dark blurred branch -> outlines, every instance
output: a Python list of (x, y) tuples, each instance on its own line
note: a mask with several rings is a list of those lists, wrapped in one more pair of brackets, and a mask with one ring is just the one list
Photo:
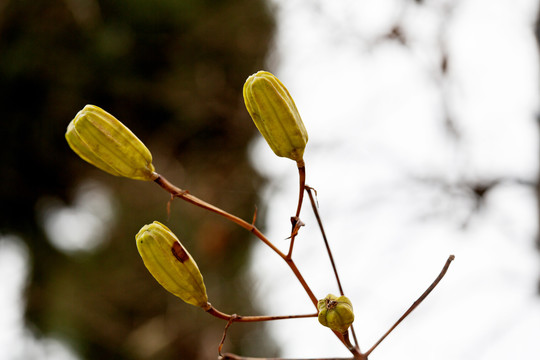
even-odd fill
[(534, 189), (538, 188), (536, 180), (531, 180), (518, 177), (499, 177), (488, 179), (464, 179), (456, 181), (451, 181), (441, 177), (427, 176), (418, 177), (413, 175), (414, 180), (440, 190), (442, 192), (453, 198), (461, 197), (472, 201), (470, 212), (463, 221), (462, 227), (465, 228), (475, 213), (482, 210), (489, 194), (495, 189), (500, 186), (511, 185), (516, 185)]
[[(540, 7), (538, 11), (534, 30), (537, 43), (538, 50), (540, 50)], [(535, 185), (538, 213), (539, 218), (537, 220), (538, 224), (540, 224), (540, 180), (537, 178)], [(537, 234), (536, 244), (538, 249), (540, 250), (540, 234)], [(537, 115), (537, 123), (539, 126), (540, 131), (540, 115)], [(538, 291), (540, 294), (540, 278), (538, 284)], [(537, 161), (540, 160), (540, 158), (537, 158)]]

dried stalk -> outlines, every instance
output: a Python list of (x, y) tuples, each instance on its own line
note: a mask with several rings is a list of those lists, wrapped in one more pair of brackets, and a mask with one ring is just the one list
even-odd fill
[(451, 263), (455, 259), (455, 255), (450, 255), (440, 273), (430, 286), (426, 290), (409, 308), (387, 332), (366, 352), (366, 356), (368, 356), (388, 335), (420, 304), (438, 284), (442, 279), (445, 275)]

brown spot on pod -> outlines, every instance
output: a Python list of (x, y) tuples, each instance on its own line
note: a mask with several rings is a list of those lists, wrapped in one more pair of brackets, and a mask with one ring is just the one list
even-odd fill
[(183, 263), (189, 259), (189, 255), (187, 253), (183, 248), (178, 242), (174, 242), (172, 247), (171, 249), (174, 256), (182, 263)]

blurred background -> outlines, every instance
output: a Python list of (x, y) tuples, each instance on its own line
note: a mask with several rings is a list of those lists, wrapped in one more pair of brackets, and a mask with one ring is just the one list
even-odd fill
[[(539, 359), (540, 319), (538, 229), (538, 1), (517, 0), (334, 1), (281, 0), (276, 3), (276, 38), (272, 57), (277, 61), (276, 72), (294, 97), (311, 137), (305, 155), (308, 184), (317, 189), (320, 210), (346, 292), (355, 307), (355, 326), (361, 349), (368, 350), (435, 278), (450, 254), (457, 256), (445, 278), (430, 296), (370, 355), (370, 359), (474, 360)], [(271, 239), (285, 239), (288, 232), (287, 215), (293, 213), (296, 182), (293, 166), (274, 157), (262, 142), (254, 143), (251, 153), (256, 169), (269, 180), (263, 189), (263, 200), (267, 207), (267, 232)], [(287, 276), (288, 270), (268, 255), (268, 249), (256, 245), (251, 266), (259, 282), (259, 297), (270, 311), (305, 312), (306, 297), (297, 283), (281, 282), (278, 290), (276, 281)], [(338, 292), (315, 220), (305, 203), (301, 218), (306, 223), (295, 243), (295, 258), (318, 297)], [(289, 323), (286, 333), (278, 323), (268, 325), (273, 336), (287, 357), (347, 356), (347, 350), (323, 328), (304, 320)], [(290, 301), (279, 301), (285, 293)]]
[[(256, 131), (243, 105), (242, 86), (248, 75), (262, 68), (273, 35), (274, 21), (264, 1), (183, 1), (171, 0), (157, 1), (35, 0), (29, 1), (0, 1), (0, 114), (4, 144), (0, 157), (5, 165), (1, 175), (0, 266), (1, 272), (0, 359), (146, 359), (215, 359), (224, 323), (166, 293), (147, 272), (136, 250), (134, 236), (142, 226), (158, 219), (170, 226), (196, 259), (204, 276), (212, 304), (224, 312), (250, 314), (261, 311), (250, 295), (252, 277), (247, 273), (246, 262), (252, 242), (247, 233), (213, 215), (179, 202), (172, 203), (170, 220), (167, 216), (168, 194), (153, 184), (112, 177), (83, 162), (68, 147), (63, 137), (68, 123), (85, 104), (95, 104), (109, 111), (133, 130), (152, 151), (156, 168), (174, 183), (211, 202), (250, 220), (257, 204), (257, 189), (262, 181), (249, 164), (245, 146)], [(230, 331), (227, 351), (274, 354), (274, 346), (259, 325), (250, 325)]]
[[(264, 68), (275, 73), (292, 93), (311, 137), (306, 151), (307, 183), (316, 188), (321, 212), (345, 288), (355, 307), (355, 326), (361, 348), (367, 350), (435, 278), (450, 253), (457, 256), (447, 276), (427, 300), (371, 355), (369, 359), (538, 359), (540, 322), (538, 227), (538, 64), (538, 0), (383, 0), (375, 2), (348, 0), (161, 0), (157, 1), (39, 0), (0, 0), (0, 115), (2, 139), (0, 190), (0, 359), (215, 359), (224, 323), (166, 293), (146, 271), (135, 248), (134, 237), (140, 227), (157, 219), (165, 223), (180, 237), (201, 268), (212, 304), (224, 312), (244, 314), (311, 313), (312, 304), (281, 260), (245, 232), (211, 214), (176, 200), (167, 216), (168, 194), (153, 184), (112, 177), (81, 161), (66, 145), (63, 134), (70, 120), (87, 103), (105, 108), (132, 129), (151, 150), (157, 171), (184, 189), (249, 221), (258, 208), (258, 226), (280, 247), (286, 249), (297, 193), (296, 168), (291, 161), (275, 157), (255, 130), (243, 104), (241, 90), (247, 75)], [(346, 349), (313, 318), (265, 325), (239, 324), (230, 329), (225, 350), (251, 356), (317, 357), (348, 356)], [(316, 224), (306, 201), (301, 218), (306, 224), (296, 241), (295, 260), (318, 297), (337, 292)]]

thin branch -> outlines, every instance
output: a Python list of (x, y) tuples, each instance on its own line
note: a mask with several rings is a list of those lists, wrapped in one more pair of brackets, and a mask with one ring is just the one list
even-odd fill
[(321, 232), (324, 242), (331, 264), (336, 280), (340, 293), (343, 297), (344, 293), (341, 283), (331, 249), (330, 248), (329, 244), (322, 222), (313, 194), (312, 195), (313, 188), (309, 186), (306, 186), (306, 191), (308, 194), (312, 208)]
[(297, 161), (297, 165), (299, 173), (299, 192), (298, 203), (295, 217), (299, 218), (303, 202), (304, 192), (305, 188), (306, 172), (305, 164), (303, 160), (298, 162)]
[(358, 345), (354, 345), (350, 342), (349, 335), (349, 331), (346, 331), (346, 332), (342, 334), (344, 341), (345, 345), (347, 346), (348, 350), (355, 354), (355, 359), (363, 360), (367, 360), (367, 355), (360, 352)]
[(224, 217), (256, 235), (256, 236), (281, 257), (283, 258), (286, 256), (266, 238), (254, 225), (249, 223), (244, 220), (221, 209), (198, 198), (192, 195), (186, 190), (180, 189), (171, 183), (161, 175), (157, 174), (157, 177), (154, 181), (173, 196), (181, 199), (204, 209), (215, 213)]
[[(199, 207), (222, 216), (249, 231), (255, 235), (276, 253), (285, 261), (300, 283), (316, 309), (317, 307), (318, 300), (298, 269), (292, 258), (288, 257), (273, 245), (262, 233), (258, 228), (242, 219), (223, 210), (196, 197), (192, 195), (186, 190), (181, 189), (175, 186), (162, 176), (156, 173), (156, 178), (154, 181), (164, 189), (174, 196)], [(357, 347), (351, 350), (356, 359), (362, 359), (358, 356), (361, 355)], [(342, 342), (344, 341), (343, 337), (337, 336)], [(300, 186), (305, 188), (305, 184)], [(296, 211), (301, 211), (298, 207)]]
[(168, 222), (170, 220), (171, 206), (171, 205), (173, 201), (175, 196), (172, 193), (170, 197), (170, 198), (167, 204), (167, 218)]
[(209, 309), (205, 309), (205, 311), (214, 316), (221, 319), (234, 322), (257, 322), (278, 320), (291, 319), (306, 318), (317, 317), (318, 313), (309, 314), (291, 315), (269, 316), (245, 316), (234, 314), (230, 315), (222, 312), (216, 309), (210, 305)]
[(229, 353), (225, 353), (225, 354), (220, 355), (219, 360), (354, 360), (354, 358), (308, 358), (310, 359), (304, 358), (300, 359), (300, 358), (289, 359), (285, 358), (271, 358), (249, 357), (244, 357)]
[(236, 315), (232, 315), (228, 321), (224, 329), (223, 335), (218, 347), (218, 358), (222, 358), (222, 350), (226, 337), (228, 329), (236, 318)]
[(305, 280), (302, 276), (299, 270), (293, 260), (291, 259), (284, 258), (285, 261), (296, 276), (306, 291), (316, 309), (317, 307), (318, 300), (313, 293)]
[(157, 178), (154, 181), (164, 189), (174, 196), (204, 209), (222, 216), (254, 234), (256, 236), (268, 246), (284, 260), (285, 260), (303, 287), (315, 307), (317, 306), (317, 299), (310, 288), (293, 261), (282, 252), (267, 239), (258, 228), (242, 219), (200, 199), (192, 195), (186, 190), (181, 189), (175, 186), (162, 176), (156, 173)]
[[(338, 287), (341, 295), (343, 296), (344, 294), (343, 288), (340, 280), (335, 262), (329, 244), (320, 215), (318, 209), (318, 203), (313, 195), (314, 190), (316, 192), (312, 187), (306, 185), (305, 189), (308, 194), (313, 212), (315, 216), (320, 229), (331, 264)], [(355, 331), (353, 326), (351, 326), (351, 332), (355, 343), (358, 348), (358, 343)]]
[(294, 245), (294, 242), (300, 228), (303, 224), (300, 220), (300, 214), (303, 202), (305, 187), (306, 173), (305, 164), (303, 160), (297, 162), (299, 174), (299, 190), (298, 203), (296, 212), (295, 216), (291, 218), (292, 226), (289, 250), (287, 254), (287, 258), (292, 258), (292, 253)]
[(411, 306), (398, 320), (365, 354), (367, 357), (392, 331), (421, 303), (438, 284), (442, 279), (445, 275), (451, 263), (455, 259), (455, 255), (450, 255), (440, 273), (434, 281), (426, 290)]

